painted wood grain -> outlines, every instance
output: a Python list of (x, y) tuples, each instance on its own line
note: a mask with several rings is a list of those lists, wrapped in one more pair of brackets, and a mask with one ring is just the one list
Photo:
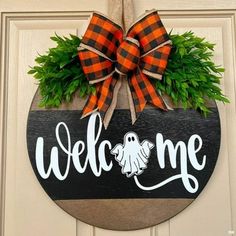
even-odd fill
[[(164, 113), (159, 110), (150, 108), (144, 110), (135, 125), (131, 126), (129, 116), (129, 111), (124, 109), (114, 111), (113, 118), (107, 130), (103, 130), (102, 134), (99, 140), (108, 140), (114, 145), (122, 140), (125, 133), (131, 129), (137, 133), (143, 139), (147, 139), (155, 143), (154, 138), (157, 132), (163, 133), (166, 138), (170, 138), (176, 144), (180, 139), (187, 143), (188, 139), (191, 134), (196, 134), (200, 135), (203, 141), (203, 148), (200, 155), (207, 155), (207, 161), (206, 168), (201, 172), (193, 171), (189, 162), (188, 171), (193, 174), (199, 181), (199, 190), (194, 194), (185, 191), (180, 182), (174, 182), (164, 188), (145, 192), (138, 189), (134, 182), (121, 174), (119, 165), (113, 162), (113, 167), (111, 172), (102, 174), (99, 178), (93, 175), (88, 169), (85, 173), (79, 174), (70, 166), (70, 173), (65, 181), (60, 181), (51, 176), (45, 180), (41, 178), (37, 171), (35, 159), (35, 145), (38, 137), (43, 137), (45, 140), (44, 150), (46, 166), (48, 165), (51, 147), (57, 145), (54, 135), (54, 130), (58, 122), (65, 122), (68, 126), (72, 143), (74, 143), (78, 140), (83, 140), (86, 144), (87, 130), (87, 123), (89, 118), (80, 121), (81, 111), (77, 110), (34, 110), (29, 113), (27, 133), (27, 138), (29, 154), (32, 165), (39, 181), (45, 190), (56, 203), (69, 213), (81, 220), (100, 227), (118, 230), (128, 230), (138, 228), (144, 228), (150, 225), (154, 225), (175, 215), (192, 202), (192, 198), (196, 198), (203, 189), (213, 170), (217, 159), (220, 139), (220, 130), (218, 113), (216, 108), (212, 108), (212, 114), (207, 118), (203, 118), (198, 112), (190, 110), (176, 109), (173, 111)], [(174, 170), (170, 167), (166, 167), (164, 172), (158, 169), (155, 158), (151, 158), (148, 165), (148, 169), (141, 176), (142, 182), (149, 186), (160, 182), (169, 177), (179, 173), (179, 167)], [(59, 149), (60, 163), (60, 168), (64, 170), (67, 164), (67, 158)], [(65, 144), (67, 136), (61, 136), (61, 142)], [(177, 166), (180, 166), (181, 160), (180, 155), (177, 158)], [(79, 158), (86, 159), (85, 154)], [(88, 143), (86, 149), (91, 148)], [(152, 157), (157, 155), (155, 151)], [(107, 152), (107, 156), (111, 155)], [(143, 198), (144, 200), (135, 198)]]
[[(96, 146), (90, 146), (87, 142), (87, 126), (89, 121), (89, 117), (81, 120), (81, 111), (73, 111), (69, 110), (57, 111), (31, 111), (29, 115), (27, 129), (27, 139), (29, 155), (33, 168), (38, 179), (51, 198), (55, 200), (70, 199), (95, 199), (118, 198), (196, 198), (203, 189), (213, 171), (218, 155), (220, 140), (220, 123), (217, 109), (212, 107), (212, 112), (207, 119), (203, 117), (197, 112), (192, 110), (184, 110), (179, 108), (168, 112), (163, 112), (157, 109), (145, 109), (134, 125), (131, 125), (130, 112), (123, 109), (115, 111), (110, 124), (107, 130), (103, 129)], [(140, 177), (142, 182), (149, 186), (162, 181), (169, 177), (179, 173), (182, 162), (182, 158), (180, 154), (176, 152), (177, 168), (172, 168), (169, 161), (170, 157), (169, 153), (166, 153), (166, 163), (164, 171), (158, 166), (157, 151), (156, 135), (159, 133), (163, 135), (164, 140), (169, 139), (176, 145), (178, 141), (183, 141), (187, 147), (189, 138), (193, 135), (197, 134), (202, 138), (203, 145), (197, 157), (207, 156), (207, 164), (203, 171), (194, 170), (193, 166), (188, 162), (188, 172), (193, 174), (199, 180), (199, 188), (197, 192), (193, 194), (185, 190), (180, 181), (175, 181), (163, 188), (151, 192), (138, 190), (133, 180), (122, 175), (120, 167), (117, 162), (113, 162), (112, 171), (105, 173), (98, 178), (93, 174), (89, 168), (85, 173), (79, 174), (70, 164), (70, 171), (68, 177), (63, 181), (57, 180), (53, 174), (45, 180), (41, 178), (36, 167), (35, 154), (37, 138), (41, 136), (44, 140), (44, 145), (45, 165), (49, 166), (49, 158), (52, 146), (58, 146), (55, 134), (55, 128), (59, 122), (64, 122), (68, 128), (72, 146), (77, 140), (82, 140), (86, 146), (85, 150), (95, 148), (97, 151), (102, 140), (109, 140), (113, 148), (117, 144), (122, 142), (124, 135), (132, 130), (138, 134), (140, 141), (147, 140), (151, 141), (156, 147), (152, 151), (147, 168)], [(65, 171), (67, 164), (67, 154), (59, 148), (60, 166)], [(60, 139), (63, 144), (68, 143), (68, 138), (63, 129)], [(87, 157), (87, 150), (80, 155), (80, 159), (85, 160)], [(106, 149), (106, 156), (113, 160), (112, 156)], [(78, 184), (80, 188), (75, 188)]]

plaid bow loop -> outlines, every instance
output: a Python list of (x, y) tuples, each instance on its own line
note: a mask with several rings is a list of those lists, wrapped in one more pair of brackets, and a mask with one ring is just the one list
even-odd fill
[(129, 74), (127, 73), (135, 69), (138, 65), (140, 59), (140, 55), (139, 42), (136, 40), (131, 38), (127, 38), (122, 42), (117, 50), (117, 56), (116, 71), (121, 74)]
[(128, 95), (131, 97), (129, 101), (131, 109), (135, 114), (131, 114), (133, 124), (144, 108), (147, 102), (152, 104), (157, 107), (167, 111), (166, 105), (163, 100), (156, 90), (152, 83), (151, 79), (161, 79), (166, 67), (171, 48), (171, 42), (157, 12), (153, 10), (140, 17), (131, 27), (125, 35), (121, 26), (104, 16), (98, 13), (94, 13), (80, 45), (78, 53), (84, 73), (91, 84), (96, 84), (96, 94), (91, 94), (83, 110), (83, 117), (88, 115), (97, 110), (99, 111), (106, 128), (110, 120), (116, 104), (117, 96), (121, 84), (120, 75), (124, 75), (128, 78), (129, 91)]

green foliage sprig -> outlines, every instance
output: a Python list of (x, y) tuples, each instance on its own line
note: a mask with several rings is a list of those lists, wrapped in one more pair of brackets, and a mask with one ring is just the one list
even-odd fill
[(222, 93), (221, 89), (219, 88), (220, 80), (225, 69), (216, 65), (212, 60), (214, 48), (214, 44), (207, 42), (204, 38), (196, 37), (192, 31), (180, 35), (176, 34), (170, 35), (172, 41), (173, 47), (168, 61), (168, 65), (162, 80), (156, 83), (156, 88), (170, 96), (176, 105), (181, 103), (184, 108), (191, 108), (198, 110), (206, 116), (210, 110), (207, 106), (207, 100), (214, 100), (221, 101), (228, 104), (229, 100)]
[(70, 38), (62, 37), (56, 35), (50, 38), (57, 44), (55, 48), (50, 48), (46, 54), (36, 57), (35, 62), (38, 64), (30, 69), (28, 73), (33, 74), (35, 78), (39, 81), (39, 86), (40, 92), (42, 99), (39, 105), (43, 107), (58, 107), (63, 101), (70, 102), (72, 98), (74, 93), (79, 90), (79, 96), (83, 97), (95, 91), (95, 88), (89, 84), (82, 70), (77, 54), (77, 48), (81, 42), (80, 38), (76, 36), (70, 35)]
[[(195, 36), (193, 32), (187, 32), (181, 35), (177, 34), (170, 34), (173, 46), (169, 59), (166, 71), (162, 81), (156, 81), (156, 88), (162, 92), (170, 96), (175, 104), (181, 103), (184, 108), (192, 108), (201, 112), (205, 115), (210, 111), (207, 105), (207, 99), (221, 101), (228, 104), (229, 100), (223, 95), (219, 86), (224, 70), (221, 66), (216, 66), (212, 60), (214, 48), (214, 44), (208, 42), (203, 38)], [(46, 54), (38, 56), (35, 60), (36, 64), (28, 73), (33, 75), (39, 82), (39, 86), (42, 99), (39, 105), (45, 107), (58, 107), (64, 101), (70, 102), (77, 90), (79, 96), (82, 97), (96, 92), (95, 87), (89, 84), (82, 70), (77, 54), (77, 49), (81, 41), (79, 37), (71, 35), (69, 38), (56, 35), (50, 38), (57, 44), (55, 48), (50, 48)]]

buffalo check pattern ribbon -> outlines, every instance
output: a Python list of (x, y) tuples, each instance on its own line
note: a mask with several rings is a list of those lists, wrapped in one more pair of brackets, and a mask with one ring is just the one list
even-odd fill
[(137, 21), (135, 21), (125, 35), (122, 27), (100, 13), (93, 13), (92, 18), (78, 49), (78, 54), (84, 72), (90, 84), (96, 84), (96, 93), (90, 95), (84, 107), (83, 111), (82, 118), (98, 110), (106, 128), (108, 125), (116, 105), (117, 95), (121, 85), (122, 78), (127, 80), (128, 84), (127, 89), (132, 121), (133, 124), (143, 110), (147, 102), (162, 110), (168, 110), (162, 98), (153, 85), (153, 81), (161, 79), (167, 65), (168, 59), (171, 49), (171, 42), (156, 10), (152, 10), (140, 17)]

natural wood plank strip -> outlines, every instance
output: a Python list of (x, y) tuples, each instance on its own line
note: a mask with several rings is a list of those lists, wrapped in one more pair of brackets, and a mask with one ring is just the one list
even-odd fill
[[(102, 199), (95, 200), (92, 199), (88, 200), (57, 200), (56, 203), (65, 210), (69, 210), (73, 216), (85, 222), (89, 222), (90, 224), (104, 228), (119, 230), (130, 230), (134, 228), (144, 228), (150, 225), (155, 225), (160, 222), (174, 215), (188, 205), (194, 200), (190, 199), (121, 199)], [(135, 214), (135, 212), (139, 212), (139, 215)]]
[[(39, 103), (41, 98), (39, 89), (38, 89), (35, 95), (31, 105), (31, 109), (29, 110), (82, 110), (86, 102), (87, 98), (88, 97), (83, 98), (79, 98), (77, 94), (74, 95), (74, 97), (71, 102), (67, 103), (65, 102), (61, 104), (58, 108), (53, 107), (49, 109), (50, 108), (39, 107)], [(127, 92), (124, 84), (122, 84), (121, 88), (118, 94), (116, 109), (129, 109), (129, 105), (128, 101)], [(171, 100), (171, 98), (166, 95), (162, 95), (164, 99), (171, 108), (182, 108), (181, 104), (175, 106)], [(214, 101), (208, 101), (207, 104), (208, 107), (216, 107), (216, 105)], [(147, 103), (146, 108), (153, 108), (153, 106), (148, 104)]]

